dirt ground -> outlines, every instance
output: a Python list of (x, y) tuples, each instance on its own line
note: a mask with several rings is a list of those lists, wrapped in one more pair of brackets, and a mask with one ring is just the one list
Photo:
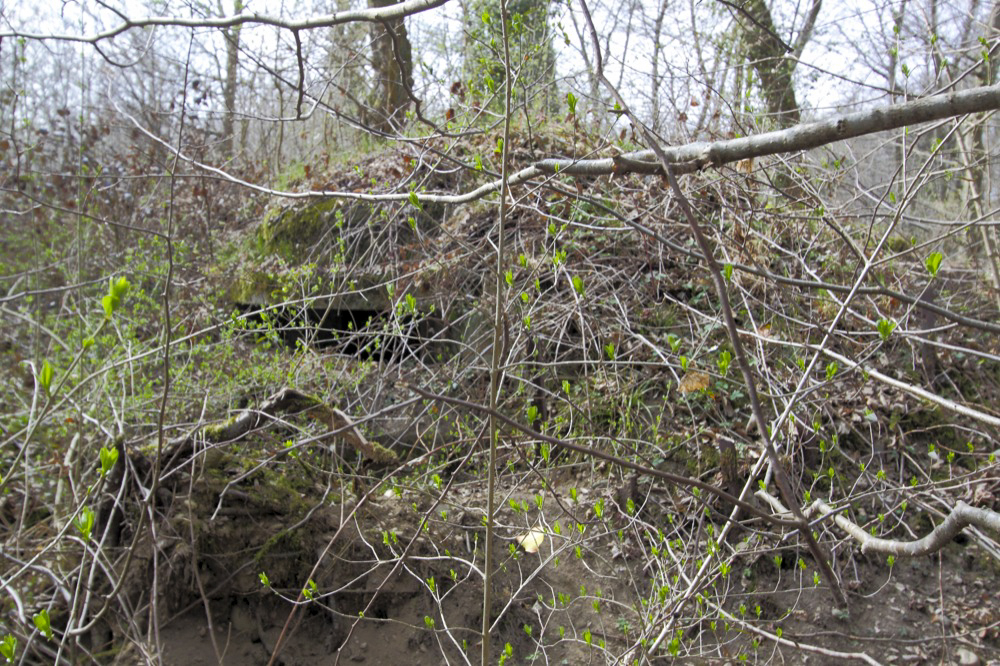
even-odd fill
[[(438, 488), (382, 488), (340, 503), (308, 498), (303, 518), (277, 507), (254, 505), (233, 489), (209, 498), (194, 491), (192, 506), (224, 507), (214, 519), (194, 517), (198, 537), (193, 548), (180, 536), (192, 523), (179, 512), (171, 524), (179, 531), (174, 546), (165, 549), (172, 577), (160, 585), (168, 607), (158, 633), (166, 665), (248, 664), (406, 664), (479, 663), (482, 592), (485, 486), (470, 475), (459, 474), (440, 505)], [(793, 547), (778, 552), (749, 535), (735, 546), (732, 573), (701, 588), (702, 598), (675, 609), (677, 654), (653, 659), (653, 663), (844, 663), (844, 657), (821, 653), (825, 650), (866, 655), (870, 664), (1000, 664), (1000, 592), (996, 564), (970, 539), (962, 537), (937, 555), (888, 563), (866, 557), (845, 541), (834, 553), (835, 566), (852, 601), (848, 618), (833, 613), (830, 592), (812, 581), (813, 570)], [(645, 627), (644, 636), (654, 635), (667, 619), (656, 607), (655, 561), (639, 543), (642, 537), (615, 502), (615, 492), (584, 468), (562, 468), (544, 480), (526, 469), (498, 489), (500, 520), (497, 533), (500, 556), (494, 595), (494, 661), (509, 651), (505, 664), (576, 664), (633, 663), (642, 622), (652, 617), (660, 625)], [(639, 482), (648, 515), (670, 492), (657, 483)], [(540, 525), (547, 536), (536, 554), (526, 553), (517, 539)], [(609, 507), (601, 523), (588, 508), (603, 496)], [(124, 649), (117, 663), (142, 663), (135, 650)], [(315, 583), (312, 599), (295, 600), (310, 579)], [(786, 553), (778, 564), (774, 552)]]

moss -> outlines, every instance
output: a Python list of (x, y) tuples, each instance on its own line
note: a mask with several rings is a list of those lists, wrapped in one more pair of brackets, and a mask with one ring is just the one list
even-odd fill
[(329, 238), (331, 229), (341, 226), (353, 227), (365, 223), (372, 215), (371, 206), (360, 202), (346, 202), (334, 199), (324, 199), (311, 202), (301, 207), (283, 209), (276, 213), (269, 212), (257, 229), (255, 237), (257, 254), (261, 256), (277, 256), (292, 265), (300, 263), (304, 250), (308, 248), (313, 259), (317, 258), (314, 249), (324, 244), (331, 245)]
[(204, 426), (201, 431), (207, 441), (214, 442), (224, 441), (224, 435), (229, 428), (233, 426), (238, 417), (234, 416), (219, 423)]
[(264, 468), (252, 477), (256, 482), (254, 489), (254, 502), (264, 507), (269, 507), (277, 511), (293, 515), (299, 515), (308, 510), (308, 504), (303, 498), (303, 491), (309, 490), (307, 479), (297, 478), (294, 474), (288, 475), (280, 474), (268, 468)]
[(278, 286), (277, 280), (270, 274), (258, 271), (245, 270), (237, 275), (230, 284), (227, 293), (230, 302), (248, 305), (264, 305), (270, 302), (270, 295)]

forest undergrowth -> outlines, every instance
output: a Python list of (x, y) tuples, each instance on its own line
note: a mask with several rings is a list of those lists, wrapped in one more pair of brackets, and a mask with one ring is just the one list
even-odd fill
[[(675, 194), (660, 175), (549, 176), (513, 189), (499, 294), (496, 289), (497, 195), (462, 207), (410, 197), (390, 202), (283, 200), (207, 177), (81, 177), (32, 183), (32, 196), (64, 204), (38, 208), (3, 245), (0, 527), (3, 655), (17, 663), (392, 663), (405, 651), (417, 663), (476, 663), (481, 638), (489, 419), (498, 419), (496, 547), (491, 621), (498, 663), (800, 662), (985, 663), (1000, 661), (999, 546), (997, 525), (1000, 379), (996, 300), (982, 262), (959, 233), (928, 241), (899, 214), (868, 209), (819, 175), (842, 169), (810, 155), (797, 167), (760, 160), (686, 175), (682, 188), (716, 253), (742, 347), (770, 424), (763, 438), (714, 285)], [(380, 194), (406, 181), (417, 195), (464, 193), (489, 179), (493, 149), (486, 136), (447, 148), (434, 141), (386, 146), (349, 159), (290, 165), (280, 188)], [(606, 141), (575, 122), (568, 129), (517, 127), (511, 157), (515, 170), (549, 154), (593, 155)], [(771, 440), (814, 541), (828, 559), (821, 567), (778, 490), (763, 440)], [(500, 298), (501, 386), (496, 410), (489, 408), (494, 303)], [(451, 167), (487, 157), (483, 172)]]

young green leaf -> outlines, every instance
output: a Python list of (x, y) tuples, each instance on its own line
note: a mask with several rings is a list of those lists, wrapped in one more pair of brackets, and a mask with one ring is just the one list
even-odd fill
[(123, 276), (116, 279), (110, 279), (109, 294), (117, 298), (119, 302), (124, 298), (130, 286), (130, 282)]
[(105, 295), (101, 301), (102, 307), (104, 311), (106, 319), (111, 319), (114, 311), (118, 304), (118, 299), (117, 299), (110, 295)]
[(33, 616), (33, 623), (38, 630), (45, 635), (48, 640), (53, 640), (53, 632), (50, 620), (48, 609), (43, 609), (34, 615)]
[(116, 448), (112, 447), (100, 449), (101, 476), (107, 475), (113, 468), (118, 459), (118, 452)]
[(0, 640), (0, 656), (4, 657), (8, 663), (13, 661), (16, 653), (17, 643), (17, 638), (11, 634), (7, 634), (1, 642)]
[(732, 357), (730, 352), (727, 350), (722, 350), (717, 360), (717, 365), (721, 375), (724, 377), (727, 375), (731, 362)]
[(925, 266), (928, 272), (934, 278), (937, 274), (943, 258), (942, 253), (936, 252), (928, 256), (925, 261)]
[(50, 393), (53, 377), (54, 379), (54, 371), (49, 361), (45, 360), (40, 371), (39, 371), (37, 380), (39, 385), (44, 389), (46, 393)]
[(90, 507), (84, 507), (76, 519), (75, 524), (80, 533), (83, 535), (85, 541), (89, 541), (91, 537), (95, 521), (95, 515), (93, 511)]
[(893, 321), (885, 318), (883, 318), (878, 321), (877, 326), (878, 331), (881, 338), (884, 341), (888, 339), (894, 330), (897, 324)]

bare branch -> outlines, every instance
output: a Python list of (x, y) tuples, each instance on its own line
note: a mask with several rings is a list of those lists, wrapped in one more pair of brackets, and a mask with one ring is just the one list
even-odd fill
[[(961, 530), (970, 525), (1000, 533), (1000, 514), (994, 511), (970, 506), (959, 500), (944, 521), (923, 538), (911, 541), (901, 541), (875, 537), (858, 525), (818, 498), (808, 508), (808, 514), (817, 512), (825, 516), (832, 516), (836, 524), (861, 544), (862, 552), (908, 557), (917, 557), (937, 552), (954, 538)], [(778, 499), (762, 491), (758, 491), (756, 495), (781, 513), (789, 513)]]
[[(705, 168), (764, 156), (808, 150), (831, 143), (875, 133), (962, 115), (1000, 109), (1000, 86), (994, 85), (929, 97), (901, 104), (875, 108), (753, 136), (715, 142), (696, 142), (674, 147), (662, 147), (667, 160), (673, 167), (674, 173), (688, 173)], [(653, 150), (643, 150), (615, 157), (595, 160), (545, 160), (536, 164), (537, 168), (551, 172), (586, 175), (634, 172), (656, 174), (663, 172)]]
[(228, 17), (208, 18), (151, 17), (127, 21), (106, 31), (88, 36), (64, 34), (27, 33), (15, 30), (0, 32), (0, 39), (10, 37), (37, 40), (52, 40), (78, 42), (94, 44), (115, 37), (132, 29), (155, 27), (222, 28), (228, 28), (250, 24), (267, 25), (290, 30), (294, 32), (319, 28), (325, 28), (358, 21), (375, 22), (402, 18), (444, 5), (449, 0), (407, 0), (401, 3), (379, 9), (369, 8), (343, 11), (313, 18), (294, 21), (258, 13), (240, 14)]
[[(822, 353), (851, 369), (861, 367), (869, 376), (889, 385), (900, 389), (918, 398), (930, 401), (948, 410), (962, 415), (991, 426), (1000, 428), (1000, 418), (944, 398), (924, 389), (893, 378), (868, 366), (864, 366), (846, 357), (824, 348)], [(815, 352), (818, 348), (809, 344), (807, 347)]]

